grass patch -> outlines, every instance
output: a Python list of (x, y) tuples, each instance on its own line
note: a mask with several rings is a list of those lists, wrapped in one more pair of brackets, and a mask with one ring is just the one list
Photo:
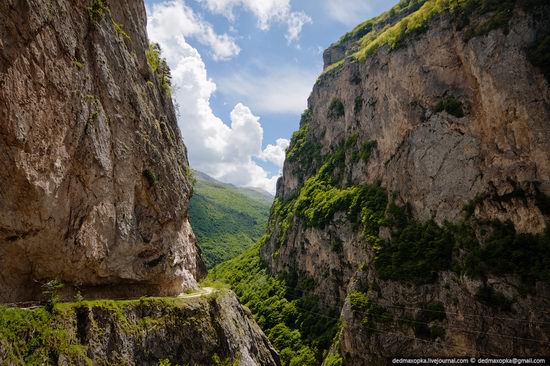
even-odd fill
[[(387, 46), (390, 51), (399, 48), (407, 37), (425, 32), (431, 19), (440, 14), (446, 12), (451, 14), (461, 26), (467, 27), (465, 36), (466, 40), (484, 35), (496, 29), (503, 29), (507, 31), (509, 23), (513, 16), (515, 7), (519, 6), (528, 12), (532, 12), (538, 7), (544, 5), (544, 0), (413, 0), (402, 1), (388, 12), (362, 23), (351, 32), (343, 36), (337, 43), (346, 42), (350, 39), (358, 39), (350, 49), (354, 53), (350, 56), (363, 62), (381, 47)], [(481, 22), (475, 22), (485, 16)], [(546, 56), (539, 59), (544, 62)], [(333, 67), (331, 64), (325, 71)], [(542, 54), (546, 55), (545, 50)]]

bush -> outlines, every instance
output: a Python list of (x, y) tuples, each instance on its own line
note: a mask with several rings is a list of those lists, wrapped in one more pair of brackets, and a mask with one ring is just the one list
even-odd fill
[(158, 180), (157, 175), (152, 170), (146, 169), (143, 171), (143, 175), (146, 179), (150, 187), (151, 187), (155, 186)]
[(330, 119), (337, 119), (344, 116), (345, 114), (345, 110), (344, 106), (342, 102), (339, 98), (335, 97), (331, 100), (331, 101), (329, 105), (327, 113), (327, 117)]
[(476, 300), (483, 304), (492, 308), (499, 311), (504, 311), (508, 312), (512, 310), (511, 309), (512, 301), (507, 298), (502, 294), (495, 291), (492, 287), (488, 286), (481, 286), (478, 290), (475, 295)]
[(528, 55), (530, 60), (532, 64), (540, 69), (548, 81), (550, 78), (550, 36), (547, 36), (539, 41), (535, 46), (530, 49)]
[(451, 97), (447, 99), (439, 102), (436, 106), (434, 110), (437, 114), (438, 113), (445, 111), (449, 114), (459, 118), (464, 117), (464, 112), (462, 107), (462, 103), (457, 98)]
[(344, 361), (341, 355), (339, 354), (330, 354), (325, 360), (324, 365), (327, 366), (344, 366)]
[(360, 113), (363, 107), (364, 100), (363, 99), (361, 96), (357, 96), (355, 99), (354, 106), (354, 113), (356, 114)]
[(439, 226), (433, 221), (420, 224), (412, 222), (396, 234), (394, 239), (385, 243), (382, 247), (375, 261), (376, 267), (382, 279), (406, 280), (418, 283), (429, 283), (435, 280), (439, 271), (451, 269), (453, 246), (454, 242), (452, 234), (448, 229)]
[(96, 22), (100, 20), (108, 9), (105, 0), (94, 0), (91, 6), (88, 8), (88, 12), (91, 19)]
[(377, 146), (377, 142), (375, 141), (366, 141), (361, 147), (359, 154), (360, 158), (366, 163), (368, 162), (371, 156), (372, 152)]
[(145, 52), (148, 63), (151, 68), (153, 72), (157, 77), (159, 81), (160, 86), (163, 92), (169, 96), (171, 95), (171, 75), (169, 67), (165, 59), (161, 57), (161, 53), (162, 53), (160, 45), (157, 43), (150, 43), (148, 48)]
[(42, 286), (44, 290), (43, 289), (43, 294), (46, 299), (46, 303), (45, 307), (48, 312), (52, 313), (56, 304), (59, 302), (59, 296), (58, 291), (64, 287), (63, 283), (62, 283), (56, 279), (49, 281)]

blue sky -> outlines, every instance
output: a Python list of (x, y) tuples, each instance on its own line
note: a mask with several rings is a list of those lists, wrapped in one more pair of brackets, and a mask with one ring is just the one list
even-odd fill
[(291, 135), (298, 127), (300, 115), (306, 105), (307, 98), (316, 79), (322, 70), (322, 51), (361, 21), (371, 18), (392, 7), (398, 1), (338, 0), (146, 0), (149, 22), (148, 31), (151, 39), (160, 43), (173, 72), (175, 102), (180, 108), (180, 125), (189, 153), (192, 166), (221, 180), (243, 186), (254, 186), (274, 192), (275, 182), (280, 171), (285, 148)]

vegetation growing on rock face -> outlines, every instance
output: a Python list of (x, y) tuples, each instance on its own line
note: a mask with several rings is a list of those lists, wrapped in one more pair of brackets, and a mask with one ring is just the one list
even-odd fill
[(335, 97), (331, 100), (331, 101), (328, 107), (327, 113), (327, 117), (330, 119), (336, 119), (344, 116), (345, 114), (345, 108), (342, 102), (339, 98)]
[[(388, 200), (386, 190), (375, 184), (345, 186), (343, 172), (350, 155), (352, 163), (358, 154), (367, 161), (376, 146), (375, 142), (365, 141), (357, 153), (357, 136), (353, 135), (332, 153), (323, 158), (324, 164), (300, 188), (296, 196), (285, 202), (276, 201), (272, 210), (269, 227), (278, 237), (279, 246), (285, 245), (289, 228), (298, 220), (307, 226), (323, 228), (333, 220), (337, 212), (344, 212), (349, 221), (361, 225), (364, 239), (376, 251), (375, 266), (382, 279), (408, 281), (421, 284), (434, 282), (441, 271), (453, 270), (474, 277), (484, 278), (489, 275), (499, 275), (512, 274), (518, 276), (529, 289), (539, 280), (550, 280), (550, 229), (539, 235), (517, 233), (511, 223), (477, 221), (471, 218), (474, 208), (486, 198), (481, 195), (466, 206), (466, 221), (456, 224), (446, 223), (439, 225), (433, 221), (419, 222), (413, 220), (407, 207), (399, 207), (392, 200)], [(392, 233), (391, 240), (382, 240), (379, 236), (379, 229), (383, 226), (390, 228)], [(448, 100), (441, 108), (454, 113), (460, 105)], [(540, 206), (545, 206), (545, 196), (541, 195)]]
[(546, 79), (550, 81), (550, 35), (539, 40), (529, 51), (529, 58), (534, 66), (538, 67), (542, 71), (546, 78)]
[(155, 172), (149, 169), (145, 169), (143, 172), (143, 175), (146, 179), (150, 187), (152, 187), (156, 185), (158, 181), (158, 178)]
[(153, 72), (157, 77), (161, 88), (167, 96), (171, 96), (171, 75), (169, 67), (165, 59), (161, 57), (161, 49), (159, 43), (150, 43), (149, 48), (145, 51), (147, 60), (150, 67)]
[(251, 310), (254, 318), (267, 335), (272, 343), (278, 349), (283, 366), (297, 365), (312, 366), (317, 364), (322, 354), (330, 345), (337, 328), (336, 319), (337, 315), (324, 312), (319, 306), (315, 298), (305, 296), (303, 292), (305, 284), (295, 283), (290, 279), (286, 279), (271, 276), (266, 267), (262, 264), (259, 253), (260, 248), (268, 238), (264, 237), (254, 246), (238, 257), (219, 265), (209, 272), (208, 281), (228, 283), (239, 297), (240, 301)]
[(546, 0), (427, 0), (403, 0), (388, 12), (361, 24), (339, 40), (340, 43), (352, 38), (358, 39), (354, 48), (353, 58), (363, 61), (381, 47), (386, 46), (391, 50), (398, 48), (409, 35), (417, 34), (425, 31), (430, 20), (437, 15), (446, 12), (459, 19), (463, 26), (467, 28), (465, 36), (466, 40), (486, 34), (493, 30), (502, 28), (506, 30), (509, 22), (512, 18), (514, 10), (517, 5), (525, 10), (530, 11), (544, 4)]
[(464, 112), (462, 107), (462, 103), (454, 97), (451, 97), (444, 100), (439, 101), (434, 110), (437, 114), (444, 111), (458, 118), (464, 117)]
[[(270, 226), (278, 228), (279, 245), (283, 245), (286, 240), (286, 234), (295, 217), (302, 219), (307, 226), (323, 228), (332, 220), (336, 212), (343, 211), (353, 222), (363, 224), (365, 237), (371, 240), (378, 241), (377, 235), (380, 224), (382, 224), (387, 200), (385, 191), (378, 184), (368, 184), (349, 186), (343, 186), (338, 183), (345, 168), (347, 156), (354, 160), (353, 148), (356, 144), (357, 137), (353, 136), (347, 141), (339, 146), (334, 153), (324, 157), (325, 162), (312, 177), (306, 180), (295, 197), (284, 203), (276, 199), (272, 209)], [(375, 145), (367, 141), (369, 155), (361, 153), (361, 157), (367, 159)]]
[(91, 5), (88, 9), (90, 17), (93, 21), (99, 21), (103, 16), (108, 9), (107, 5), (105, 0), (93, 0), (92, 4)]
[(300, 124), (300, 129), (293, 133), (289, 146), (286, 153), (286, 161), (291, 162), (299, 162), (301, 169), (307, 171), (316, 165), (321, 158), (321, 145), (313, 140), (309, 135), (310, 134), (309, 127), (312, 120), (312, 111), (309, 108), (302, 113)]
[(504, 311), (510, 311), (511, 309), (512, 301), (502, 294), (496, 291), (491, 287), (486, 285), (479, 288), (475, 295), (476, 300), (483, 304), (493, 308), (497, 310)]

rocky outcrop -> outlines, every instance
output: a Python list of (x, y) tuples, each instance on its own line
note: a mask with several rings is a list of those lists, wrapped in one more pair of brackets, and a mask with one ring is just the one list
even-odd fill
[[(4, 365), (19, 364), (86, 365), (157, 365), (161, 364), (198, 365), (236, 364), (244, 366), (280, 365), (278, 356), (247, 310), (242, 307), (233, 293), (228, 291), (220, 291), (207, 296), (183, 299), (159, 298), (145, 298), (138, 300), (121, 302), (107, 301), (83, 302), (56, 306), (54, 313), (50, 314), (41, 309), (27, 310), (19, 309), (3, 310), (0, 314), (1, 329), (0, 334), (0, 362)], [(18, 341), (11, 338), (24, 334), (28, 334)], [(5, 322), (10, 317), (23, 320)]]
[(148, 42), (145, 30), (146, 17), (143, 2), (136, 0), (115, 1), (91, 0), (8, 1), (0, 3), (0, 169), (0, 301), (7, 302), (37, 298), (41, 283), (56, 278), (70, 287), (74, 285), (89, 296), (172, 294), (194, 287), (203, 270), (194, 236), (187, 218), (187, 207), (192, 188), (186, 174), (189, 170), (186, 150), (181, 140), (169, 91), (150, 68), (146, 56)]
[[(335, 347), (350, 365), (384, 364), (386, 357), (401, 355), (542, 355), (550, 343), (549, 320), (548, 275), (532, 276), (527, 289), (519, 269), (495, 269), (489, 257), (507, 260), (516, 244), (517, 266), (529, 266), (518, 259), (523, 255), (547, 262), (550, 239), (548, 235), (550, 180), (550, 87), (543, 68), (531, 56), (548, 37), (550, 7), (543, 2), (518, 3), (510, 8), (493, 8), (482, 1), (472, 1), (471, 9), (433, 11), (434, 1), (420, 1), (424, 6), (402, 14), (400, 10), (412, 1), (405, 1), (392, 14), (349, 34), (325, 52), (325, 70), (315, 85), (299, 130), (293, 137), (277, 192), (277, 203), (270, 220), (269, 239), (260, 253), (273, 273), (298, 276), (310, 282), (307, 292), (316, 296), (329, 309), (342, 309), (342, 329)], [(397, 33), (421, 21), (426, 22), (404, 36)], [(470, 258), (481, 259), (482, 274), (468, 268), (477, 265)], [(377, 193), (377, 186), (386, 193), (387, 205)], [(375, 38), (390, 28), (391, 36)], [(530, 252), (529, 243), (534, 243), (539, 249)], [(437, 263), (442, 257), (449, 258), (444, 264)], [(371, 187), (364, 194), (358, 187)], [(442, 252), (432, 256), (435, 247)]]

